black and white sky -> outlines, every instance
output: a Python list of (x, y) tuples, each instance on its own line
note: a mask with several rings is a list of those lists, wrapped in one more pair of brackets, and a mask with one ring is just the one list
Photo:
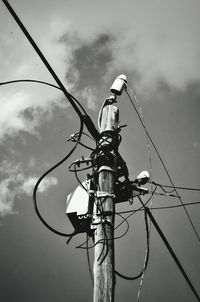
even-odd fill
[[(110, 95), (110, 87), (117, 75), (127, 74), (128, 86), (136, 92), (141, 104), (147, 127), (176, 185), (188, 187), (200, 187), (200, 132), (200, 0), (126, 0), (122, 1), (70, 0), (10, 0), (10, 3), (66, 87), (81, 103), (90, 115), (96, 125), (99, 110), (104, 99)], [(1, 239), (0, 260), (0, 286), (1, 298), (3, 302), (78, 301), (92, 301), (92, 286), (89, 275), (85, 252), (75, 247), (86, 239), (82, 234), (73, 239), (70, 245), (66, 245), (66, 240), (53, 234), (42, 225), (35, 215), (32, 203), (32, 192), (34, 185), (41, 174), (67, 154), (73, 145), (67, 141), (71, 134), (79, 130), (79, 119), (60, 91), (49, 87), (31, 83), (18, 83), (0, 86), (0, 226)], [(43, 64), (1, 1), (0, 6), (0, 82), (21, 79), (33, 79), (55, 83)], [(173, 301), (192, 302), (196, 299), (152, 226), (149, 265), (145, 275), (140, 301), (157, 302)], [(182, 208), (154, 210), (154, 215), (196, 288), (200, 291), (200, 245)], [(40, 186), (39, 201), (41, 210), (46, 219), (56, 228), (62, 231), (71, 232), (72, 228), (65, 215), (66, 196), (77, 187), (77, 183), (73, 175), (68, 172), (69, 163), (82, 155), (88, 156), (89, 152), (80, 146), (67, 163), (50, 174)], [(119, 98), (118, 105), (121, 123), (129, 125), (122, 131), (122, 142), (120, 146), (120, 152), (128, 166), (131, 180), (135, 178), (140, 171), (149, 169), (148, 153), (144, 131), (125, 93)], [(143, 264), (145, 249), (145, 231), (143, 213), (138, 213), (130, 218), (130, 232), (123, 238), (117, 241), (115, 247), (117, 269), (125, 274), (132, 275), (137, 274)], [(126, 281), (117, 278), (115, 301), (136, 301), (139, 281)], [(152, 148), (152, 179), (161, 183), (170, 184), (157, 156)], [(192, 205), (187, 208), (198, 233), (200, 233), (200, 205)], [(155, 197), (152, 202), (155, 207), (178, 204), (177, 198)], [(178, 191), (184, 202), (199, 202), (199, 194), (194, 192)], [(135, 207), (125, 203), (118, 208), (129, 211)], [(122, 234), (126, 226), (122, 226), (118, 234)], [(91, 250), (91, 262), (93, 258)]]

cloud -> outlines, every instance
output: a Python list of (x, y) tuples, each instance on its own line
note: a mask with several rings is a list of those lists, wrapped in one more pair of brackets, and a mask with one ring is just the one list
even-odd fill
[[(0, 142), (2, 142), (9, 136), (14, 136), (23, 131), (32, 134), (38, 134), (37, 131), (46, 118), (50, 117), (52, 111), (55, 106), (63, 108), (63, 106), (67, 107), (61, 99), (62, 93), (58, 90), (41, 84), (21, 83), (2, 86), (0, 88), (1, 111), (0, 114)], [(0, 82), (3, 82), (18, 79), (34, 79), (46, 81), (55, 84), (54, 80), (38, 56), (33, 50), (31, 46), (21, 32), (15, 31), (15, 29), (9, 30), (9, 22), (8, 28), (4, 26), (0, 40), (0, 70), (1, 68)], [(46, 28), (40, 28), (40, 32), (36, 39), (39, 46), (54, 69), (58, 74), (59, 78), (63, 80), (69, 90), (72, 86), (64, 77), (70, 61), (72, 51), (72, 47), (66, 47), (58, 41), (67, 29), (68, 24), (64, 24), (58, 19), (54, 17), (49, 17)], [(29, 118), (27, 118), (27, 112), (29, 112)], [(34, 27), (37, 28), (37, 23)]]
[(113, 60), (110, 69), (113, 70), (125, 70), (128, 72), (135, 72), (137, 75), (136, 79), (136, 84), (142, 88), (146, 88), (150, 89), (156, 87), (160, 81), (164, 81), (170, 86), (179, 89), (187, 89), (187, 86), (196, 81), (200, 81), (200, 67), (199, 63), (200, 57), (200, 32), (199, 28), (200, 8), (200, 4), (195, 1), (176, 1), (176, 3), (169, 1), (167, 3), (163, 1), (155, 1), (150, 3), (148, 2), (138, 7), (138, 15), (128, 19), (130, 22), (125, 31), (121, 31), (115, 38), (112, 49)]
[[(124, 73), (128, 75), (128, 81), (129, 85), (144, 93), (157, 89), (162, 82), (173, 88), (184, 90), (193, 82), (200, 82), (200, 2), (195, 0), (164, 1), (160, 0), (150, 1), (127, 0), (120, 2), (103, 0), (99, 2), (88, 0), (81, 2), (76, 0), (67, 7), (66, 1), (60, 1), (58, 6), (45, 0), (39, 12), (37, 6), (25, 6), (25, 25), (28, 19), (29, 29), (34, 38), (48, 60), (68, 89), (77, 97), (86, 102), (87, 109), (95, 110), (98, 98), (102, 100), (102, 88), (108, 85), (119, 74)], [(1, 87), (0, 95), (2, 107), (0, 121), (0, 139), (4, 139), (8, 135), (16, 135), (21, 131), (36, 134), (46, 112), (54, 106), (64, 106), (60, 99), (61, 93), (51, 88), (37, 86), (28, 84), (23, 85), (17, 87), (9, 86), (9, 89)], [(15, 78), (33, 78), (45, 80), (52, 82), (52, 78), (21, 32), (13, 27), (13, 23), (9, 23), (7, 18), (2, 18), (2, 30), (0, 41), (0, 66), (1, 72), (0, 81), (9, 80)], [(32, 119), (28, 121), (24, 115), (25, 110), (32, 110)], [(44, 16), (35, 22), (35, 15)]]
[(13, 210), (15, 196), (15, 192), (10, 190), (9, 187), (9, 183), (10, 183), (9, 179), (7, 179), (0, 182), (0, 216), (4, 216), (9, 215), (16, 213), (18, 213)]
[[(200, 82), (200, 29), (199, 25), (200, 15), (200, 2), (195, 0), (189, 1), (185, 1), (179, 0), (175, 2), (171, 0), (166, 2), (158, 0), (153, 1), (131, 1), (127, 0), (122, 3), (115, 3), (114, 1), (95, 3), (88, 0), (83, 5), (79, 2), (79, 12), (77, 12), (77, 3), (75, 0), (70, 8), (70, 13), (67, 19), (71, 21), (75, 18), (71, 31), (66, 33), (62, 39), (68, 46), (73, 40), (72, 44), (76, 44), (71, 60), (71, 63), (65, 77), (75, 83), (75, 91), (82, 91), (87, 89), (86, 87), (96, 88), (95, 92), (98, 98), (98, 92), (104, 84), (109, 82), (119, 74), (124, 73), (128, 75), (128, 84), (144, 94), (152, 91), (155, 92), (163, 83), (169, 87), (184, 91), (193, 83)], [(88, 17), (87, 5), (93, 13)], [(75, 22), (77, 18), (80, 22)], [(89, 24), (93, 24), (89, 28)]]
[[(16, 164), (5, 161), (4, 160), (0, 168), (1, 179), (0, 186), (0, 216), (4, 216), (17, 213), (14, 209), (15, 202), (19, 196), (25, 194), (31, 196), (35, 185), (39, 177), (33, 176), (25, 176), (20, 165), (16, 165)], [(38, 189), (39, 192), (44, 192), (48, 190), (52, 186), (57, 184), (57, 178), (53, 177), (46, 177), (42, 182)]]
[[(25, 179), (20, 188), (22, 193), (23, 192), (27, 194), (27, 195), (31, 195), (33, 191), (33, 189), (38, 179), (38, 177), (34, 177), (32, 176)], [(43, 180), (38, 189), (39, 192), (45, 192), (49, 187), (57, 184), (58, 182), (56, 178), (54, 177), (48, 177)]]
[(198, 151), (200, 151), (200, 142), (197, 142), (197, 141), (193, 143), (193, 148)]
[[(116, 1), (102, 1), (98, 3), (87, 0), (82, 3), (78, 3), (79, 9), (77, 11), (77, 1), (74, 1), (70, 8), (68, 19), (75, 21), (71, 23), (83, 42), (81, 47), (75, 51), (76, 65), (77, 69), (83, 77), (80, 77), (80, 83), (90, 76), (97, 84), (100, 79), (99, 70), (104, 71), (107, 80), (115, 74), (128, 73), (133, 79), (130, 85), (138, 86), (140, 90), (145, 89), (149, 90), (158, 88), (160, 82), (164, 82), (171, 87), (182, 90), (187, 89), (188, 85), (194, 82), (200, 82), (200, 28), (199, 24), (200, 16), (200, 2), (195, 0), (161, 1), (163, 0), (147, 1), (127, 0), (116, 4)], [(109, 64), (101, 66), (101, 62), (98, 59), (99, 50), (103, 47), (104, 54), (109, 54)], [(95, 43), (100, 35), (109, 37), (112, 36), (113, 40), (106, 44), (103, 39), (96, 43), (97, 47), (95, 47)], [(85, 8), (90, 7), (90, 12)], [(95, 74), (93, 66), (95, 67)]]
[(91, 87), (85, 87), (81, 93), (81, 97), (85, 100), (86, 100), (86, 104), (88, 109), (94, 110), (97, 109), (96, 100), (96, 98), (95, 93)]
[(64, 34), (60, 41), (60, 42), (66, 45), (70, 44), (74, 45), (73, 57), (71, 57), (70, 66), (66, 73), (66, 78), (75, 84), (74, 85), (72, 90), (81, 101), (85, 101), (88, 109), (93, 110), (97, 109), (97, 100), (100, 93), (102, 84), (109, 65), (112, 60), (112, 56), (111, 45), (113, 39), (112, 35), (105, 33), (101, 33), (97, 35), (90, 37), (86, 39), (77, 32), (72, 32)]

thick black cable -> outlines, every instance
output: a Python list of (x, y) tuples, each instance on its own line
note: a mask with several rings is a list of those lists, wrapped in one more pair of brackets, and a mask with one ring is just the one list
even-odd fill
[(93, 152), (94, 150), (94, 149), (86, 145), (81, 142), (79, 142), (80, 145), (89, 150)]
[[(104, 236), (103, 242), (103, 246), (100, 254), (97, 260), (97, 262), (101, 259), (100, 263), (98, 264), (100, 265), (102, 264), (106, 257), (108, 253), (109, 248), (108, 245), (108, 239), (106, 231), (106, 226), (103, 222), (101, 223), (102, 227)], [(106, 221), (106, 216), (104, 212), (104, 210), (102, 204), (104, 201), (105, 203), (106, 197), (104, 200), (98, 203), (97, 204), (97, 209), (98, 207), (97, 211), (101, 211), (100, 212), (104, 220)], [(105, 248), (106, 248), (105, 253), (102, 259), (101, 258), (101, 257), (103, 254)], [(100, 241), (99, 242), (100, 244)]]
[(43, 174), (38, 180), (34, 188), (33, 193), (33, 203), (35, 211), (38, 217), (43, 224), (51, 231), (56, 234), (60, 236), (66, 237), (70, 237), (78, 233), (78, 231), (74, 231), (73, 233), (67, 234), (69, 233), (64, 233), (57, 230), (50, 226), (42, 216), (40, 213), (40, 212), (37, 205), (37, 191), (42, 180), (51, 172), (66, 161), (71, 155), (75, 150), (78, 144), (82, 134), (83, 128), (83, 122), (84, 121), (80, 120), (80, 128), (79, 137), (75, 145), (67, 155), (60, 161)]
[[(133, 277), (129, 277), (122, 274), (116, 271), (116, 274), (122, 278), (126, 279), (127, 280), (134, 280), (139, 278), (142, 277), (143, 274), (146, 269), (147, 265), (148, 265), (149, 255), (149, 251), (150, 235), (149, 228), (148, 224), (147, 217), (146, 213), (144, 213), (145, 220), (145, 224), (147, 240), (147, 244), (145, 258), (143, 269), (137, 276)], [(137, 212), (142, 210), (142, 207), (137, 208), (139, 209), (133, 210), (132, 209), (131, 213), (126, 218), (127, 221), (131, 216)], [(154, 190), (153, 190), (151, 195), (149, 199), (145, 202), (145, 205), (147, 205), (152, 198), (155, 193), (157, 186), (155, 186)], [(115, 229), (119, 227), (123, 222), (121, 222)], [(115, 214), (117, 214), (122, 213), (124, 212), (119, 212)], [(129, 210), (129, 214), (131, 212)], [(126, 213), (128, 213), (128, 212), (127, 210)]]
[(89, 249), (89, 247), (88, 243), (90, 238), (88, 236), (85, 241), (79, 245), (75, 247), (78, 249), (80, 249), (85, 245), (87, 246), (82, 249)]
[(21, 79), (17, 80), (13, 80), (2, 82), (0, 82), (0, 86), (5, 85), (17, 83), (26, 82), (34, 83), (38, 83), (50, 86), (57, 89), (62, 91), (62, 89), (60, 87), (50, 83), (43, 81), (31, 79)]
[[(103, 246), (102, 250), (97, 260), (97, 263), (101, 258), (101, 261), (99, 263), (100, 266), (106, 258), (108, 254), (109, 248), (108, 244), (108, 240), (112, 240), (112, 241), (115, 239), (108, 239), (108, 237), (106, 231), (106, 226), (103, 222), (102, 224), (103, 232), (104, 233)], [(103, 254), (105, 248), (105, 252), (103, 258), (102, 256), (102, 260), (101, 257)]]
[[(94, 284), (93, 276), (92, 271), (90, 260), (89, 250), (90, 249), (86, 248), (87, 261), (89, 270), (89, 272), (92, 284)], [(88, 234), (86, 234), (86, 247), (88, 247), (88, 244), (89, 238)]]
[(127, 218), (124, 217), (120, 214), (122, 213), (114, 213), (119, 216), (124, 220), (122, 221), (126, 222), (127, 227), (123, 234), (119, 236), (115, 237), (114, 235), (114, 240), (120, 239), (126, 235), (128, 233), (129, 229), (129, 223), (127, 219)]
[(143, 273), (146, 269), (148, 264), (149, 258), (149, 241), (150, 237), (148, 224), (147, 215), (146, 211), (144, 211), (145, 224), (146, 232), (146, 237), (147, 245), (145, 261), (142, 271), (137, 275), (133, 277), (126, 276), (120, 273), (116, 270), (115, 269), (115, 274), (122, 278), (126, 280), (135, 280), (139, 278), (143, 275)]
[(199, 236), (197, 231), (187, 210), (183, 203), (183, 202), (177, 191), (177, 190), (167, 169), (165, 164), (160, 154), (151, 137), (137, 109), (130, 95), (126, 88), (126, 92), (131, 103), (134, 108), (139, 119), (150, 141), (154, 149), (158, 156), (159, 160), (160, 160), (167, 175), (169, 179), (171, 184), (175, 191), (178, 197), (180, 202), (183, 206), (183, 208), (187, 216), (191, 226), (199, 242), (200, 242), (200, 236)]
[(139, 195), (138, 198), (140, 201), (142, 205), (145, 210), (145, 211), (151, 220), (158, 233), (163, 241), (165, 245), (169, 251), (171, 255), (178, 267), (183, 276), (191, 289), (193, 293), (199, 302), (200, 300), (200, 298), (198, 294), (188, 276), (182, 266), (176, 255), (166, 238), (159, 226), (154, 217), (147, 206), (145, 205)]
[(88, 195), (88, 191), (84, 186), (78, 176), (76, 168), (76, 164), (74, 162), (74, 172), (76, 179), (80, 185), (86, 192)]
[(38, 46), (29, 33), (18, 16), (17, 15), (12, 7), (7, 0), (2, 0), (5, 5), (12, 16), (15, 20), (22, 31), (36, 52), (50, 73), (72, 106), (80, 118), (86, 126), (91, 135), (97, 140), (99, 139), (99, 133), (95, 127), (89, 115), (82, 115), (82, 114), (76, 104), (75, 104), (73, 99), (53, 69), (41, 51)]
[[(4, 82), (0, 82), (0, 86), (10, 84), (25, 82), (34, 83), (43, 84), (57, 89), (61, 91), (63, 90), (60, 87), (50, 83), (43, 81), (31, 79), (21, 79), (19, 80), (13, 80)], [(87, 114), (84, 108), (76, 98), (70, 94), (71, 98), (78, 104), (84, 113), (85, 114)]]

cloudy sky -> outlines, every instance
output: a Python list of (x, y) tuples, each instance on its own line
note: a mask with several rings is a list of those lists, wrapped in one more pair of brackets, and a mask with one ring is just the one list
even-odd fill
[[(49, 0), (9, 0), (11, 4), (54, 69), (67, 88), (81, 103), (90, 115), (96, 126), (99, 109), (104, 99), (110, 95), (110, 88), (116, 76), (122, 73), (127, 75), (129, 89), (135, 90), (140, 101), (147, 127), (176, 185), (188, 187), (200, 187), (200, 171), (199, 167), (200, 153), (199, 119), (200, 103), (200, 0), (126, 0), (122, 1), (62, 0), (53, 1)], [(75, 247), (86, 239), (83, 234), (73, 239), (68, 247), (66, 240), (53, 234), (42, 225), (35, 215), (32, 203), (32, 190), (38, 177), (67, 154), (73, 145), (67, 141), (71, 134), (79, 130), (79, 118), (59, 90), (33, 83), (18, 83), (0, 86), (0, 223), (1, 242), (0, 257), (0, 284), (2, 300), (6, 302), (19, 301), (92, 301), (92, 286), (89, 275), (85, 252)], [(55, 84), (48, 72), (1, 1), (0, 6), (0, 82), (21, 79), (31, 79), (45, 81)], [(140, 301), (196, 301), (194, 296), (156, 232), (152, 227), (149, 265), (145, 275)], [(195, 287), (199, 290), (200, 278), (200, 245), (182, 208), (165, 210), (153, 210), (155, 216)], [(67, 171), (70, 162), (82, 156), (89, 156), (88, 151), (80, 146), (67, 163), (50, 174), (40, 186), (39, 191), (40, 208), (44, 216), (52, 226), (64, 232), (71, 232), (72, 228), (65, 215), (65, 197), (78, 186), (74, 176)], [(132, 180), (141, 171), (150, 169), (144, 131), (125, 93), (120, 98), (118, 104), (121, 122), (128, 125), (122, 132), (122, 141), (119, 151), (127, 163)], [(125, 237), (116, 241), (116, 269), (127, 275), (136, 275), (143, 264), (145, 249), (145, 231), (143, 213), (138, 213), (130, 218), (130, 231)], [(127, 281), (117, 278), (116, 291), (116, 302), (125, 301), (136, 301), (140, 281)], [(152, 177), (154, 181), (169, 185), (169, 180), (152, 148)], [(200, 205), (192, 205), (187, 208), (198, 233), (200, 234)], [(178, 205), (178, 199), (158, 196), (153, 199), (153, 206)], [(184, 202), (199, 202), (199, 195), (195, 192), (179, 190)], [(125, 203), (118, 210), (130, 210), (137, 206)], [(125, 226), (115, 232), (118, 236), (124, 232)], [(86, 140), (87, 145), (94, 146), (93, 142)]]

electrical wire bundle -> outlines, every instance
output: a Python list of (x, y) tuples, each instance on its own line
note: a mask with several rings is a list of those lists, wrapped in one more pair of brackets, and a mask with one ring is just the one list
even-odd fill
[[(163, 160), (150, 135), (145, 124), (142, 112), (140, 103), (136, 95), (136, 93), (129, 89), (128, 90), (126, 85), (126, 92), (129, 99), (140, 121), (145, 132), (146, 137), (147, 141), (147, 147), (150, 155), (150, 142), (155, 151), (164, 169), (172, 186), (162, 185), (151, 180), (151, 184), (156, 186), (156, 189), (158, 186), (163, 190), (164, 194), (159, 194), (157, 195), (171, 196), (175, 197), (179, 199), (180, 203), (179, 207), (183, 207), (184, 210), (187, 216), (194, 233), (200, 243), (200, 237), (186, 208), (187, 204), (183, 203), (181, 196), (178, 193), (177, 189), (181, 189), (198, 191), (200, 189), (179, 187), (175, 186)], [(140, 197), (138, 197), (143, 207), (143, 210), (147, 212), (147, 213), (157, 230), (162, 239), (165, 244), (178, 267), (188, 284), (198, 301), (200, 301), (200, 298), (194, 287), (183, 268), (178, 259), (176, 255), (169, 244), (166, 238), (160, 229), (151, 212), (154, 209), (161, 209), (159, 208), (155, 208), (151, 205), (150, 209), (145, 205)], [(137, 302), (139, 301), (143, 282), (144, 274), (143, 270), (143, 275), (141, 279), (140, 286), (138, 292), (137, 298)], [(136, 107), (129, 93), (130, 92), (133, 97), (139, 108), (139, 111)], [(151, 154), (149, 157), (150, 167), (152, 167)], [(165, 208), (170, 208), (178, 206), (173, 206), (169, 207), (162, 207)], [(166, 188), (170, 188), (172, 190), (166, 190)], [(193, 204), (199, 204), (198, 203), (190, 203)], [(145, 256), (145, 262), (146, 258), (147, 252)], [(172, 194), (174, 191), (175, 195)]]

